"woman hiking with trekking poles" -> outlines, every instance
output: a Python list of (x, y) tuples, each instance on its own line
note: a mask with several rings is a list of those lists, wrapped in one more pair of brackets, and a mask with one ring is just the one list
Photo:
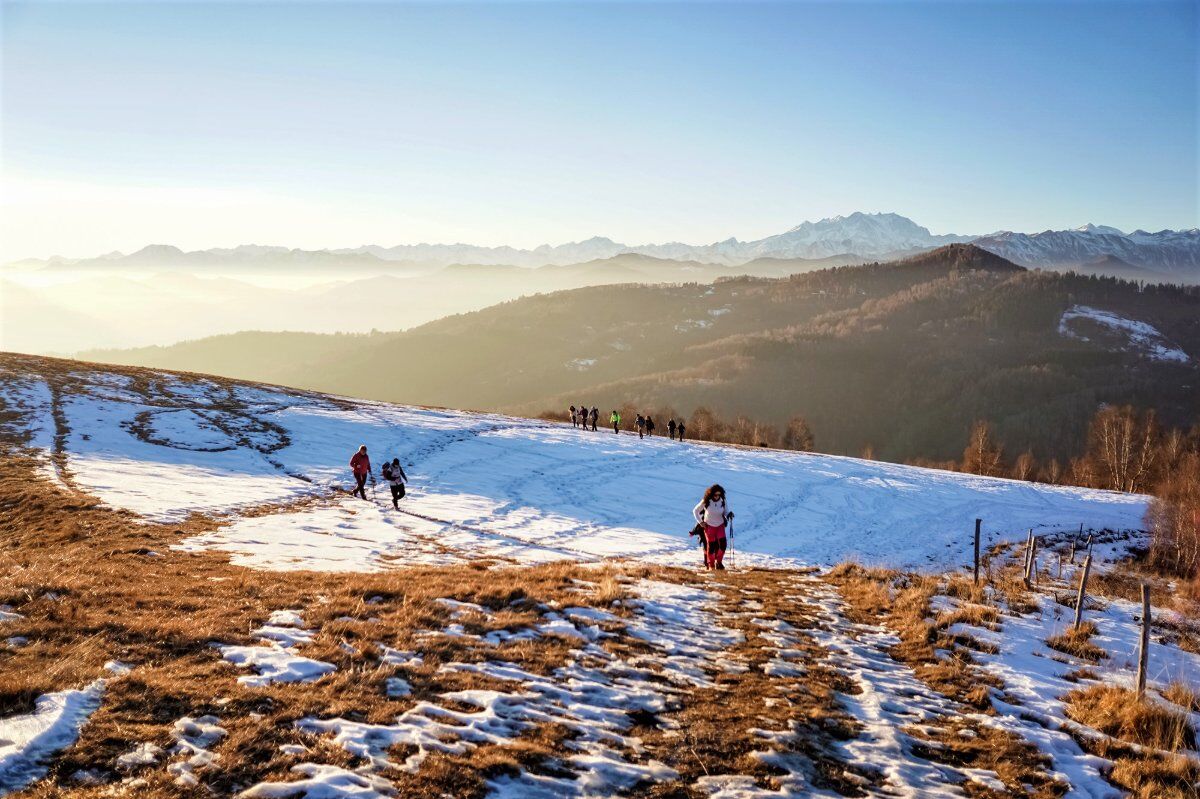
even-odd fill
[(697, 523), (697, 528), (703, 527), (702, 534), (706, 543), (705, 552), (705, 568), (710, 569), (724, 570), (723, 560), (727, 545), (726, 527), (732, 523), (734, 515), (728, 508), (725, 491), (721, 485), (715, 484), (707, 489), (701, 502), (694, 508), (693, 513)]

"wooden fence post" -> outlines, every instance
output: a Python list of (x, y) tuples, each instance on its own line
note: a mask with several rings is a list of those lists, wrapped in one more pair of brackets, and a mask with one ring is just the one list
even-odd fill
[(1077, 594), (1075, 612), (1074, 628), (1077, 629), (1081, 626), (1083, 609), (1086, 593), (1086, 586), (1090, 571), (1092, 560), (1092, 555), (1090, 551), (1086, 555), (1080, 577)]
[(1030, 529), (1027, 538), (1024, 562), (1023, 577), (1026, 587), (1029, 588), (1029, 566), (1032, 552), (1033, 538), (1032, 529)]
[(1027, 545), (1024, 580), (1026, 588), (1031, 588), (1035, 580), (1036, 574), (1036, 554), (1037, 546), (1036, 539), (1030, 529)]
[(1031, 545), (1030, 566), (1030, 581), (1031, 585), (1036, 586), (1038, 582), (1038, 571), (1037, 567), (1038, 547), (1037, 537), (1033, 537)]
[(975, 521), (974, 540), (974, 584), (978, 586), (980, 575), (980, 541), (981, 519), (977, 518)]
[(1143, 697), (1146, 689), (1150, 636), (1151, 613), (1150, 592), (1149, 585), (1145, 582), (1141, 582), (1142, 617), (1137, 678), (1137, 695), (1139, 699)]

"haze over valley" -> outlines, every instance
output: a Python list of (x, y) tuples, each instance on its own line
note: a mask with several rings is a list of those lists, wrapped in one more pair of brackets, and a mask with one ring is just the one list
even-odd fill
[(169, 245), (151, 245), (130, 254), (113, 253), (87, 259), (27, 259), (6, 265), (0, 273), (0, 346), (8, 350), (47, 354), (69, 354), (88, 349), (160, 345), (246, 330), (330, 333), (404, 330), (440, 318), (532, 294), (607, 284), (705, 283), (732, 276), (780, 277), (829, 267), (902, 258), (951, 243), (968, 241), (1027, 268), (1114, 276), (1141, 282), (1200, 283), (1200, 230), (1123, 233), (1111, 227), (1086, 225), (1078, 229), (1030, 234), (1003, 232), (984, 236), (938, 235), (900, 215), (856, 213), (802, 224), (782, 234), (744, 243), (732, 239), (701, 246), (673, 243), (630, 246), (598, 237), (575, 243), (529, 249), (427, 244), (310, 251), (255, 245), (186, 252)]

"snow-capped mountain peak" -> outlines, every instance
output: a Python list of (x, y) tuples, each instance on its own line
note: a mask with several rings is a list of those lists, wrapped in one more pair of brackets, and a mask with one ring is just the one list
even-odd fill
[(1126, 234), (1114, 227), (1102, 225), (1096, 225), (1088, 223), (1075, 229), (1076, 232), (1085, 233), (1090, 233), (1104, 235), (1126, 236)]

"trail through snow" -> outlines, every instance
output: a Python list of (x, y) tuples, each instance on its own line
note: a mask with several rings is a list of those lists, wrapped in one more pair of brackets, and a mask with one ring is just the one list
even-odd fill
[[(274, 569), (375, 570), (401, 562), (442, 563), (485, 556), (525, 563), (631, 557), (655, 563), (690, 565), (694, 560), (690, 510), (706, 486), (717, 481), (726, 486), (738, 520), (733, 545), (745, 564), (834, 563), (847, 558), (908, 568), (935, 568), (962, 562), (974, 518), (985, 519), (985, 544), (1022, 537), (1026, 529), (1140, 528), (1147, 500), (1141, 496), (995, 479), (844, 457), (725, 447), (581, 431), (566, 424), (336, 399), (266, 388), (228, 388), (164, 375), (147, 388), (121, 376), (81, 373), (59, 407), (69, 429), (64, 448), (72, 479), (80, 489), (152, 521), (177, 521), (194, 512), (228, 516), (228, 525), (181, 543), (184, 548), (219, 548), (232, 552), (238, 563)], [(392, 511), (382, 484), (373, 503), (347, 499), (287, 508), (294, 500), (349, 487), (348, 457), (360, 443), (367, 443), (377, 472), (384, 459), (399, 458), (413, 480), (399, 512)], [(46, 449), (51, 409), (44, 383), (24, 377), (2, 383), (5, 400), (22, 409), (36, 448)], [(237, 510), (279, 502), (281, 513), (239, 518)]]

